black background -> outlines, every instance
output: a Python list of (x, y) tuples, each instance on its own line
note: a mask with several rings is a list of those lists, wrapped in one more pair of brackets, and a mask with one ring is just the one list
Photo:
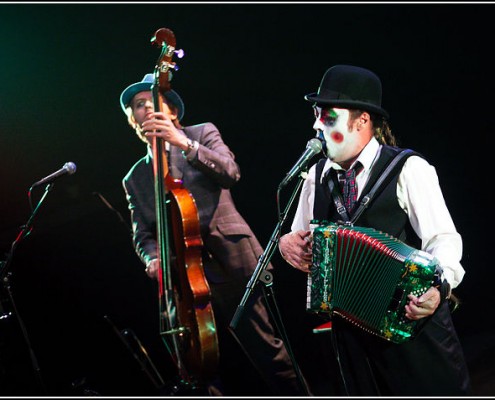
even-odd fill
[[(145, 150), (128, 125), (118, 102), (122, 90), (152, 71), (160, 51), (149, 42), (157, 29), (166, 27), (174, 31), (178, 47), (185, 51), (171, 85), (186, 102), (184, 124), (215, 122), (240, 165), (243, 178), (232, 191), (238, 207), (265, 246), (277, 223), (276, 188), (314, 135), (311, 105), (303, 99), (305, 94), (315, 91), (325, 70), (334, 64), (351, 64), (369, 68), (380, 76), (383, 86), (383, 107), (391, 114), (390, 124), (401, 146), (420, 151), (436, 167), (447, 204), (464, 242), (465, 279), (456, 291), (464, 304), (453, 316), (472, 372), (476, 394), (495, 394), (488, 381), (493, 378), (494, 326), (492, 308), (493, 273), (490, 261), (491, 198), (480, 189), (481, 176), (491, 176), (488, 152), (488, 128), (492, 118), (493, 66), (491, 54), (495, 10), (492, 4), (158, 4), (0, 4), (0, 219), (0, 249), (5, 258), (17, 234), (31, 215), (27, 190), (36, 181), (61, 168), (66, 161), (77, 163), (77, 173), (57, 180), (41, 205), (31, 233), (17, 248), (9, 268), (11, 287), (31, 342), (47, 392), (56, 395), (76, 394), (71, 383), (86, 377), (89, 386), (105, 395), (145, 394), (150, 384), (103, 316), (108, 316), (119, 329), (131, 328), (148, 349), (153, 361), (160, 367), (163, 349), (156, 337), (158, 320), (155, 285), (147, 279), (131, 245), (127, 207), (121, 185), (122, 177)], [(305, 311), (305, 276), (284, 264), (276, 253), (274, 290), (298, 361), (316, 383), (326, 361), (308, 355), (319, 340), (311, 332), (314, 321)], [(39, 384), (30, 385), (31, 363), (22, 364), (23, 341), (15, 347), (5, 338), (8, 370), (27, 368), (25, 373), (13, 373), (13, 394), (39, 394)], [(43, 195), (43, 186), (32, 191), (32, 202), (35, 206)], [(108, 208), (95, 193), (101, 194), (115, 210)]]

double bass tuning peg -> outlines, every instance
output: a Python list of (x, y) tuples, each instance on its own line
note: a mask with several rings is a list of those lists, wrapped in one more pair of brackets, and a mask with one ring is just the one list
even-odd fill
[(167, 72), (167, 70), (170, 74), (172, 72), (169, 70), (177, 71), (179, 70), (179, 66), (175, 64), (177, 63), (171, 62), (162, 62), (160, 66), (160, 72), (163, 73)]
[(178, 58), (183, 58), (184, 54), (185, 54), (183, 50), (181, 49), (177, 50), (174, 50), (174, 52)]

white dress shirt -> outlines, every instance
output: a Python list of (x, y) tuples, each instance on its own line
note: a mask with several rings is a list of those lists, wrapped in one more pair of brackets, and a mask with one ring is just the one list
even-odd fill
[[(425, 251), (436, 257), (444, 271), (444, 277), (450, 284), (452, 288), (458, 287), (463, 278), (465, 271), (460, 262), (462, 255), (462, 238), (456, 229), (444, 199), (435, 168), (424, 159), (413, 155), (408, 158), (398, 178), (397, 195), (399, 204), (406, 213), (415, 232), (422, 241), (421, 250)], [(310, 169), (301, 190), (297, 208), (291, 228), (292, 231), (313, 229), (309, 222), (313, 219), (313, 211), (315, 188), (316, 163)], [(372, 165), (379, 156), (382, 147), (375, 138), (372, 138), (356, 160), (362, 162), (363, 170), (357, 175), (358, 199), (369, 177)], [(327, 159), (322, 172), (321, 179), (329, 168), (342, 169), (339, 165)]]

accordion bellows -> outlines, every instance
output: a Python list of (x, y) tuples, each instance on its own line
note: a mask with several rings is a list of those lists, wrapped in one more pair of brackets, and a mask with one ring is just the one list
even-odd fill
[(436, 258), (428, 253), (414, 248), (387, 234), (372, 228), (331, 224), (324, 224), (315, 228), (313, 234), (313, 261), (308, 281), (307, 311), (339, 316), (368, 332), (395, 343), (401, 343), (411, 339), (417, 334), (419, 327), (418, 321), (412, 321), (405, 317), (405, 306), (408, 301), (407, 294), (412, 293), (417, 296), (426, 292), (437, 280), (441, 269)]

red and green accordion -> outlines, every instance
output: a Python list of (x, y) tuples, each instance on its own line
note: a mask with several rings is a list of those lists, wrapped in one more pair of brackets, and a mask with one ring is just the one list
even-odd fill
[(428, 253), (414, 248), (387, 234), (372, 228), (323, 223), (313, 230), (313, 262), (308, 278), (306, 311), (339, 316), (368, 332), (395, 343), (401, 343), (411, 339), (418, 333), (420, 326), (418, 322), (406, 319), (404, 308), (408, 301), (407, 295), (411, 293), (419, 297), (438, 282), (441, 269), (437, 259)]

